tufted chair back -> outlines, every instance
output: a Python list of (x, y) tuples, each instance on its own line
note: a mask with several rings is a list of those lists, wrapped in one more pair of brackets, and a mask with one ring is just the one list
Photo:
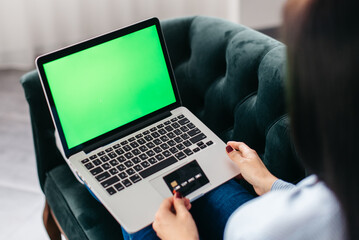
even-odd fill
[(286, 112), (284, 97), (284, 84), (286, 59), (285, 46), (281, 43), (267, 36), (246, 27), (218, 19), (199, 16), (167, 21), (163, 23), (164, 33), (183, 103), (225, 142), (229, 140), (242, 141), (246, 143), (257, 151), (271, 172), (275, 175), (288, 181), (295, 182), (304, 177), (304, 170), (297, 158), (290, 138), (288, 116)]

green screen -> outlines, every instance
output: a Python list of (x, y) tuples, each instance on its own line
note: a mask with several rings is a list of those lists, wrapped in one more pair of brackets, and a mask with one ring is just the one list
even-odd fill
[(141, 30), (109, 41), (53, 61), (44, 64), (44, 69), (67, 144), (69, 149), (103, 134), (175, 102), (175, 97), (156, 27), (152, 26)]

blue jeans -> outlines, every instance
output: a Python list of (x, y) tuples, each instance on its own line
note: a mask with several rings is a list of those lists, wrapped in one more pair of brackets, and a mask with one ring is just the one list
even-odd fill
[[(222, 239), (223, 237), (225, 226), (231, 214), (241, 205), (254, 198), (252, 194), (248, 193), (241, 185), (234, 180), (231, 180), (211, 191), (192, 203), (192, 208), (190, 211), (196, 223), (201, 239)], [(124, 239), (158, 239), (158, 238), (151, 225), (133, 234), (129, 234), (122, 228)]]

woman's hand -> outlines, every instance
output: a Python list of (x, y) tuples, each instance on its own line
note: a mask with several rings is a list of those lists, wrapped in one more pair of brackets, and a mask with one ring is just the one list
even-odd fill
[(159, 209), (156, 214), (155, 219), (153, 223), (153, 228), (156, 232), (159, 238), (164, 239), (179, 240), (186, 239), (191, 240), (195, 240), (199, 239), (198, 231), (195, 223), (192, 216), (189, 212), (191, 205), (188, 198), (183, 198), (178, 192), (172, 197), (168, 198), (163, 201)]
[(241, 174), (244, 179), (251, 184), (258, 195), (262, 195), (270, 190), (274, 182), (278, 179), (270, 173), (256, 152), (256, 151), (250, 148), (245, 144), (241, 142), (228, 142), (226, 149), (227, 153), (231, 160), (232, 160), (237, 164), (240, 169)]

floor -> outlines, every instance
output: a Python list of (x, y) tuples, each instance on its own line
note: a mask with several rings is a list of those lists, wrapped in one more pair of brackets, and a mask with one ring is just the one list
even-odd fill
[(29, 114), (28, 108), (22, 88), (19, 82), (20, 76), (25, 73), (24, 71), (12, 70), (0, 70), (0, 172), (0, 224), (1, 228), (0, 235), (0, 239), (15, 240), (21, 239), (36, 240), (49, 239), (42, 223), (42, 212), (44, 204), (44, 198), (38, 183)]

